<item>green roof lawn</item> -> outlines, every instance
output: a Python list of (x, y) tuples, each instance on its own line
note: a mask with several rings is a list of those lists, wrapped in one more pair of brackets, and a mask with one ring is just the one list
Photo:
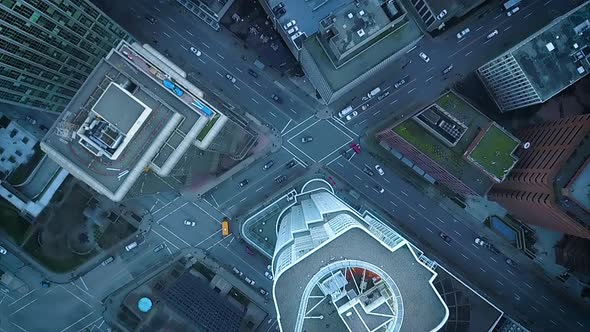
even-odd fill
[(510, 170), (517, 160), (512, 154), (514, 150), (519, 144), (519, 142), (511, 137), (495, 125), (493, 125), (484, 136), (473, 150), (469, 156), (472, 160), (480, 165), (486, 170), (498, 178), (503, 179), (507, 173), (505, 171)]
[(220, 116), (221, 115), (217, 114), (206, 124), (198, 135), (196, 139), (196, 140), (201, 141), (203, 140), (220, 117)]

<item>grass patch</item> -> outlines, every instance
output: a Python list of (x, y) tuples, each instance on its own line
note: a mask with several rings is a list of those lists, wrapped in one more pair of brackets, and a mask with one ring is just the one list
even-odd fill
[(13, 171), (10, 175), (7, 180), (10, 184), (14, 185), (18, 185), (24, 182), (32, 172), (46, 154), (40, 149), (40, 145), (36, 144), (34, 147), (34, 153), (27, 163), (21, 165)]
[(519, 143), (495, 125), (493, 125), (482, 138), (478, 144), (469, 155), (469, 158), (478, 164), (488, 172), (493, 175), (502, 180), (517, 160), (512, 154), (512, 153)]
[(60, 259), (49, 257), (43, 254), (43, 249), (39, 245), (37, 239), (39, 233), (35, 233), (25, 244), (23, 247), (25, 251), (31, 255), (37, 262), (54, 272), (63, 273), (71, 271), (96, 255), (96, 251), (94, 249), (90, 254), (82, 256), (73, 254), (71, 256), (66, 258)]
[(15, 210), (11, 204), (4, 199), (0, 199), (0, 227), (5, 231), (7, 235), (11, 237), (16, 244), (20, 245), (24, 240), (24, 238), (28, 230), (31, 226), (29, 222), (19, 215), (19, 212)]
[(201, 131), (197, 137), (196, 139), (199, 141), (202, 141), (206, 136), (216, 122), (219, 120), (220, 116), (219, 114), (218, 114), (213, 117)]

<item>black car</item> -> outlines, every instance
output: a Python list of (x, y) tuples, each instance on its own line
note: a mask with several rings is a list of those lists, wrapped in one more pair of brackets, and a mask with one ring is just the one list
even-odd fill
[(439, 234), (439, 235), (445, 242), (449, 243), (451, 242), (451, 238), (447, 235), (441, 231)]
[(268, 161), (263, 167), (263, 170), (267, 170), (273, 166), (274, 165), (274, 161), (272, 160)]
[(153, 24), (157, 23), (157, 19), (154, 17), (148, 14), (146, 14), (145, 16), (145, 20), (146, 19), (152, 24)]
[(275, 182), (279, 184), (285, 181), (286, 181), (287, 177), (286, 175), (282, 175), (278, 177), (275, 180)]
[(284, 8), (284, 3), (280, 2), (282, 3), (277, 4), (276, 6), (272, 8), (273, 13), (277, 14), (280, 10)]
[(453, 65), (452, 64), (450, 65), (444, 69), (442, 73), (443, 73), (443, 75), (448, 73), (453, 69)]
[(276, 94), (272, 94), (271, 97), (274, 101), (280, 104), (282, 103), (282, 99), (277, 95)]
[(281, 8), (276, 14), (277, 19), (278, 18), (280, 18), (286, 13), (286, 9), (285, 8)]
[(296, 165), (296, 161), (295, 160), (291, 160), (286, 166), (288, 170), (289, 169), (295, 166)]
[(242, 187), (246, 186), (249, 182), (246, 178), (245, 180), (241, 181), (239, 184), (240, 187)]
[(374, 173), (370, 168), (366, 167), (363, 169), (363, 173), (364, 171), (367, 175), (372, 176), (374, 175)]
[(253, 70), (252, 69), (248, 69), (247, 72), (252, 76), (255, 78), (258, 78), (258, 74)]

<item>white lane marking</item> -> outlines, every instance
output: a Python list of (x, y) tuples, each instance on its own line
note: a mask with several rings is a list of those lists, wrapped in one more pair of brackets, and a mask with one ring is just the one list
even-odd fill
[(428, 80), (427, 78), (425, 82), (427, 82), (434, 78), (434, 76), (429, 77)]
[(193, 36), (195, 35), (190, 32), (191, 31), (186, 30), (186, 31), (189, 35)]
[(497, 260), (492, 257), (490, 257), (490, 259), (497, 263)]
[(380, 112), (381, 114), (381, 110), (376, 111), (374, 114), (373, 112), (373, 116), (375, 116), (379, 114)]
[(477, 249), (479, 249), (479, 247), (473, 243), (471, 244)]
[(530, 289), (532, 289), (532, 286), (525, 282), (524, 284)]
[(343, 167), (345, 166), (340, 163), (341, 162), (336, 162), (339, 166)]
[(461, 255), (466, 259), (469, 260), (469, 259), (466, 255), (462, 253)]
[(260, 87), (262, 88), (262, 85), (255, 81), (254, 80), (254, 84), (255, 84)]
[(457, 234), (457, 235), (462, 236), (461, 233), (456, 230), (453, 231)]
[(73, 296), (80, 301), (84, 303), (90, 307), (92, 308), (92, 305), (91, 305), (87, 302), (80, 298), (80, 297), (73, 293), (69, 290), (61, 285), (58, 286), (62, 288), (62, 289), (66, 291), (71, 295)]
[(543, 296), (542, 297), (543, 299), (549, 302), (549, 299), (547, 297)]
[(388, 179), (384, 178), (383, 180), (389, 184), (391, 183)]
[(162, 217), (156, 220), (157, 225), (158, 224), (164, 219), (168, 217), (172, 214), (176, 212), (188, 204), (188, 202), (186, 202), (184, 203), (173, 210)]
[(168, 243), (177, 249), (179, 249), (179, 247), (177, 246), (162, 235), (154, 229), (152, 227), (152, 232), (153, 232), (157, 235), (161, 237), (164, 241)]
[(397, 99), (393, 101), (389, 104), (391, 105), (397, 102), (399, 100)]
[(277, 117), (273, 112), (269, 111), (269, 112), (273, 117), (277, 118)]
[(584, 325), (578, 321), (575, 322), (580, 326), (583, 327)]
[(171, 36), (165, 32), (162, 33), (167, 36), (169, 38), (171, 38)]
[(290, 107), (290, 111), (295, 114), (297, 114), (295, 110), (291, 108)]
[(409, 214), (408, 215), (411, 219), (415, 220), (417, 219), (413, 216)]
[(170, 20), (171, 21), (174, 23), (175, 23), (177, 22), (170, 17), (168, 17)]
[(219, 56), (221, 59), (224, 59), (224, 57), (218, 53), (216, 53), (218, 57)]
[(180, 45), (180, 47), (187, 51), (188, 51), (188, 48), (187, 48), (182, 45)]
[(485, 45), (486, 44), (492, 41), (492, 39), (487, 39), (483, 44)]
[(367, 119), (362, 120), (364, 121), (359, 122), (359, 125), (363, 125), (362, 124), (367, 121)]
[(532, 11), (531, 13), (529, 13), (522, 18), (525, 19), (532, 15)]
[(400, 192), (405, 196), (408, 197), (408, 194), (403, 191)]
[[(192, 205), (196, 207), (206, 214), (212, 219), (219, 224), (221, 224), (221, 221), (217, 218), (212, 215), (197, 204), (194, 202), (192, 202)], [(212, 194), (210, 195), (217, 205), (218, 207), (219, 205), (214, 197)], [(218, 211), (222, 214), (219, 210), (215, 209)], [(210, 205), (212, 206), (211, 203)]]
[(160, 12), (162, 11), (158, 8), (154, 6), (154, 9), (159, 12)]
[(199, 58), (198, 60), (204, 64), (206, 63), (203, 59)]
[(434, 233), (431, 229), (425, 226), (425, 227), (429, 232)]
[(416, 90), (416, 88), (414, 88), (410, 90), (407, 92), (409, 94)]
[(496, 282), (502, 286), (504, 286), (504, 284), (500, 281), (496, 279)]
[(216, 72), (220, 77), (224, 77), (222, 74), (217, 71)]
[(246, 200), (248, 198), (246, 197), (245, 197), (241, 199), (240, 202), (240, 203)]
[(551, 320), (549, 320), (550, 322), (556, 326), (558, 325), (555, 321)]
[(543, 6), (546, 6), (552, 2), (552, 0), (548, 0), (550, 1), (545, 2)]
[(495, 18), (494, 16), (494, 20), (495, 20), (501, 17), (503, 15), (501, 14), (497, 15)]
[(63, 332), (69, 329), (88, 317), (89, 316), (95, 312), (95, 310), (92, 311), (75, 322), (70, 325), (66, 327), (62, 330), (59, 332)]
[(79, 278), (83, 285), (87, 292), (88, 290), (89, 292), (89, 289), (84, 281), (85, 280), (81, 277), (79, 277)]
[(472, 52), (473, 51), (469, 51), (469, 52), (465, 54), (465, 56), (469, 56)]
[(459, 39), (458, 43), (457, 41), (458, 44), (466, 40), (465, 38), (461, 38), (462, 39)]
[(565, 310), (564, 309), (560, 307), (559, 310), (563, 313), (565, 313)]
[(234, 87), (239, 90), (241, 90), (238, 86), (234, 84)]
[(264, 187), (265, 186), (263, 186), (259, 188), (254, 192), (258, 192), (261, 191)]
[(195, 245), (194, 246), (195, 248), (202, 244), (203, 243), (208, 240), (212, 237), (221, 232), (221, 229), (218, 230), (206, 238), (202, 240), (198, 243)]
[(431, 67), (431, 68), (426, 71), (429, 72), (435, 69), (435, 67)]
[(252, 98), (250, 99), (255, 102), (256, 104), (260, 104), (259, 103), (256, 99)]
[[(237, 67), (234, 68), (240, 72), (244, 72)], [(220, 56), (221, 57), (221, 55), (218, 54), (218, 56)], [(222, 58), (224, 58), (222, 57)]]
[(210, 46), (203, 42), (201, 42), (205, 47), (210, 48)]
[(504, 32), (509, 30), (511, 27), (511, 26), (506, 27), (508, 28), (503, 29)]
[(482, 29), (484, 27), (482, 26), (481, 26), (474, 31), (478, 31)]
[(455, 222), (458, 222), (458, 220), (453, 218), (454, 223)]
[(515, 274), (511, 271), (507, 269), (506, 271), (513, 276), (515, 276)]
[(439, 217), (435, 218), (440, 221), (440, 222), (444, 224), (445, 222), (441, 219)]
[(357, 179), (362, 181), (362, 180), (359, 176), (355, 174), (356, 175), (354, 175)]
[(15, 314), (24, 309), (38, 300), (38, 298), (35, 299), (26, 304), (22, 306), (18, 309), (9, 315), (11, 316)]
[(398, 207), (398, 205), (392, 201), (389, 202), (396, 207)]
[(287, 123), (283, 129), (282, 128), (281, 134), (283, 133), (292, 121), (292, 119), (289, 119), (288, 123)]
[(160, 225), (163, 229), (167, 231), (179, 240), (189, 247), (191, 247), (191, 244), (190, 244), (173, 232), (164, 225)]
[(480, 266), (480, 270), (485, 273), (487, 271), (481, 267)]
[(426, 210), (426, 206), (425, 208), (422, 204), (417, 204), (424, 210)]
[(531, 308), (537, 312), (540, 312), (539, 309), (538, 310), (535, 306), (531, 306)]

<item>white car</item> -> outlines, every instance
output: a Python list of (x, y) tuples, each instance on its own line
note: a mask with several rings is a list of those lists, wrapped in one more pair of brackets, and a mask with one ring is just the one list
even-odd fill
[(420, 58), (422, 58), (427, 64), (430, 60), (430, 59), (424, 52), (420, 52), (419, 54)]
[(7, 254), (7, 251), (4, 247), (0, 246), (0, 254), (4, 254), (3, 255)]
[(448, 13), (446, 9), (443, 9), (436, 18), (439, 20), (440, 20), (448, 14), (446, 13)]
[(284, 30), (287, 30), (296, 24), (296, 20), (292, 20), (290, 21), (286, 24), (283, 26)]
[(471, 29), (467, 28), (461, 31), (462, 32), (457, 33), (457, 38), (460, 39), (470, 32), (470, 30)]
[(194, 226), (196, 225), (196, 222), (186, 219), (185, 219), (183, 223), (184, 225), (193, 227)]
[(226, 78), (233, 83), (236, 83), (237, 79), (236, 81), (236, 78), (229, 74), (226, 74)]
[(358, 115), (358, 112), (357, 111), (353, 111), (352, 113), (346, 116), (346, 120), (349, 121)]
[(491, 32), (487, 35), (487, 39), (488, 39), (492, 38), (498, 34), (498, 30), (495, 30)]
[(300, 30), (299, 29), (297, 26), (295, 26), (293, 27), (288, 30), (287, 31), (288, 34), (290, 35)]
[(375, 168), (379, 174), (379, 175), (383, 176), (384, 174), (384, 172), (380, 165), (375, 165)]
[(273, 277), (271, 273), (267, 271), (263, 274), (270, 280), (273, 280)]
[(507, 12), (507, 16), (509, 16), (509, 17), (518, 12), (520, 8), (518, 7), (514, 7), (514, 8), (510, 10)]
[(200, 55), (202, 54), (200, 50), (199, 50), (194, 47), (190, 47), (191, 52), (198, 56), (202, 56)]
[(363, 111), (367, 110), (370, 106), (370, 104), (368, 103), (363, 105), (362, 106), (361, 108), (362, 110)]

